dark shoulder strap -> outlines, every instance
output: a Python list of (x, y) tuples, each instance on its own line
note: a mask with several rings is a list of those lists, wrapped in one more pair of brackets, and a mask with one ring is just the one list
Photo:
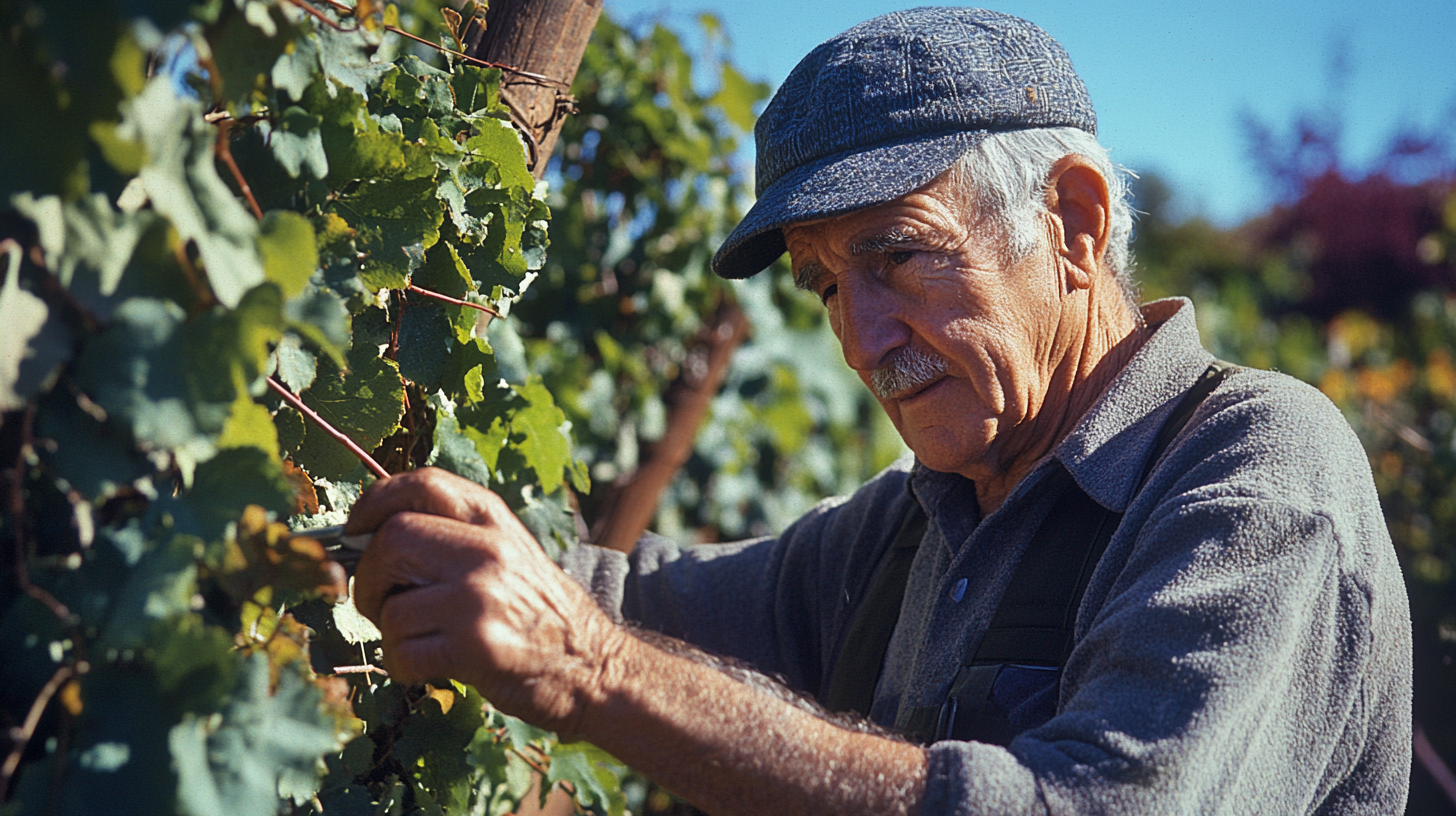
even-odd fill
[(909, 506), (895, 540), (882, 556), (869, 586), (844, 637), (822, 704), (832, 711), (843, 712), (851, 711), (868, 716), (883, 659), (896, 625), (911, 566), (929, 521), (918, 501), (911, 495), (908, 502)]
[[(1069, 653), (1076, 611), (1091, 574), (1122, 517), (1100, 506), (1084, 493), (1064, 469), (1059, 469), (1048, 488), (1061, 492), (1056, 506), (1036, 535), (1004, 595), (974, 660), (1061, 666)], [(899, 617), (911, 565), (928, 521), (919, 503), (911, 495), (906, 515), (894, 543), (884, 554), (846, 632), (822, 702), (831, 710), (868, 714), (879, 679), (888, 645)], [(1187, 423), (1196, 409), (1234, 367), (1218, 360), (1205, 371), (1177, 405), (1159, 433), (1140, 479), (1139, 489), (1166, 448)]]

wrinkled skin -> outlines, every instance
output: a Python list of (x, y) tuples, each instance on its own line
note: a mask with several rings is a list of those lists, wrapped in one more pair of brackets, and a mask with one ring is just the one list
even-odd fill
[[(713, 813), (915, 814), (924, 789), (927, 757), (919, 746), (839, 727), (704, 666), (654, 648), (618, 628), (544, 553), (499, 497), (484, 488), (440, 471), (425, 470), (384, 479), (365, 492), (351, 514), (348, 533), (373, 532), (373, 543), (357, 567), (357, 607), (383, 631), (387, 669), (401, 683), (444, 675), (473, 684), (500, 709), (539, 725), (593, 742)], [(891, 204), (785, 230), (797, 277), (824, 298), (847, 360), (868, 383), (909, 346), (944, 359), (945, 369), (930, 381), (879, 398), (912, 450), (930, 467), (974, 478), (984, 513), (995, 509), (1018, 480), (1061, 439), (1136, 349), (1142, 333), (1109, 272), (1101, 267), (1107, 237), (1107, 185), (1081, 157), (1068, 156), (1052, 168), (1041, 250), (1013, 264), (1004, 264), (965, 198), (942, 179)]]
[(589, 701), (578, 696), (601, 685), (600, 672), (626, 635), (605, 616), (587, 594), (546, 557), (536, 540), (496, 494), (441, 470), (427, 469), (394, 476), (373, 485), (355, 506), (348, 529), (374, 532), (372, 543), (359, 562), (355, 586), (357, 609), (380, 626), (387, 669), (395, 680), (409, 684), (444, 676), (472, 684), (500, 709), (569, 736), (580, 733), (580, 718)]
[(894, 202), (831, 219), (784, 229), (797, 283), (823, 299), (848, 364), (871, 386), (871, 376), (908, 346), (946, 360), (947, 374), (916, 391), (877, 398), (919, 461), (935, 470), (959, 473), (976, 482), (983, 512), (995, 510), (1013, 486), (1067, 434), (1136, 347), (1136, 320), (1114, 291), (1116, 281), (1099, 269), (1108, 227), (1107, 188), (1099, 174), (1081, 156), (1068, 156), (1054, 167), (1050, 206), (1061, 214), (1041, 217), (1045, 250), (1008, 264), (974, 211), (974, 205), (947, 175)]

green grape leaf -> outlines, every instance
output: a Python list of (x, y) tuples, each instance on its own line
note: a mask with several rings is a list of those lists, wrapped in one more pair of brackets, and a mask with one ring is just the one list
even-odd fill
[(459, 299), (475, 291), (474, 281), (454, 245), (448, 241), (442, 240), (428, 251), (424, 263), (414, 274), (412, 282), (426, 289)]
[(513, 508), (521, 520), (551, 557), (555, 558), (563, 551), (579, 544), (575, 515), (563, 490), (544, 496), (538, 496), (533, 485), (527, 485), (521, 489), (521, 502)]
[(125, 213), (114, 209), (104, 194), (96, 194), (63, 204), (56, 195), (35, 200), (29, 193), (21, 193), (11, 202), (18, 211), (35, 222), (47, 266), (65, 286), (72, 286), (78, 266), (96, 271), (98, 292), (105, 297), (114, 293), (142, 235), (156, 219), (152, 212)]
[(507, 189), (514, 188), (530, 193), (535, 187), (535, 180), (524, 164), (524, 145), (518, 132), (510, 123), (496, 119), (484, 118), (475, 121), (477, 133), (466, 141), (466, 149), (475, 155), (494, 164), (500, 175), (500, 186)]
[(320, 46), (316, 36), (304, 35), (291, 40), (274, 64), (271, 70), (271, 79), (274, 86), (287, 93), (295, 100), (302, 100), (307, 89), (315, 80), (320, 70)]
[(101, 151), (108, 164), (124, 176), (134, 176), (146, 162), (146, 153), (144, 145), (136, 141), (120, 137), (117, 132), (118, 122), (94, 122), (89, 129), (89, 134)]
[(410, 180), (378, 180), (364, 183), (353, 194), (343, 197), (334, 205), (356, 229), (356, 242), (361, 250), (368, 253), (360, 278), (371, 291), (386, 288), (403, 288), (408, 284), (409, 276), (423, 259), (423, 253), (438, 241), (443, 212), (434, 195), (435, 182), (430, 178)]
[(478, 731), (467, 751), (467, 755), (478, 776), (482, 777), (481, 798), (486, 800), (486, 812), (491, 814), (513, 812), (529, 791), (536, 778), (534, 771), (511, 748), (508, 740), (496, 740), (495, 721), (505, 716), (497, 712), (490, 712), (490, 724)]
[(263, 260), (265, 277), (279, 287), (285, 298), (292, 298), (302, 293), (318, 265), (317, 245), (312, 225), (303, 215), (289, 211), (270, 211), (264, 217), (257, 243)]
[[(349, 437), (367, 451), (371, 451), (397, 428), (404, 409), (404, 389), (394, 362), (362, 354), (351, 354), (351, 370), (342, 376), (330, 360), (320, 358), (318, 375), (312, 387), (302, 395), (303, 401), (335, 428)], [(310, 427), (297, 455), (297, 462), (313, 476), (331, 479), (342, 477), (358, 465), (358, 460), (343, 446), (315, 427)]]
[(143, 450), (163, 449), (182, 452), (194, 461), (209, 457), (213, 449), (212, 435), (218, 433), (231, 405), (233, 395), (228, 395), (225, 405), (199, 406), (205, 410), (195, 414), (186, 376), (186, 350), (181, 339), (184, 315), (175, 304), (147, 299), (132, 299), (121, 304), (114, 313), (112, 325), (91, 338), (82, 351), (75, 370), (74, 380), (109, 417), (127, 430)]
[[(319, 59), (323, 72), (330, 80), (360, 95), (368, 94), (370, 85), (376, 83), (389, 68), (388, 64), (372, 63), (368, 54), (373, 50), (373, 45), (355, 31), (340, 31), (328, 26), (316, 27), (319, 48)], [(337, 91), (330, 87), (331, 95)]]
[(152, 628), (147, 655), (155, 670), (161, 692), (170, 698), (177, 709), (185, 711), (212, 711), (224, 704), (234, 685), (238, 663), (234, 655), (236, 646), (231, 637), (222, 627), (207, 625), (199, 615), (189, 614), (170, 618)]
[(350, 594), (332, 606), (332, 619), (341, 636), (350, 644), (363, 644), (382, 640), (382, 635), (373, 622), (363, 616), (354, 604), (351, 579)]
[(497, 417), (482, 429), (472, 426), (463, 428), (463, 432), (473, 443), (488, 469), (496, 471), (500, 456), (509, 441), (510, 430), (503, 418)]
[(200, 101), (178, 97), (168, 76), (154, 77), (140, 95), (122, 104), (123, 120), (117, 135), (139, 139), (145, 144), (148, 160), (139, 175), (155, 211), (168, 219), (182, 241), (194, 241), (214, 295), (227, 307), (235, 306), (244, 292), (266, 279), (255, 244), (258, 225), (217, 173), (213, 149), (217, 134), (215, 127), (203, 121)]
[(544, 266), (547, 256), (547, 250), (550, 244), (548, 233), (550, 217), (550, 209), (546, 202), (538, 197), (532, 200), (531, 209), (525, 219), (526, 223), (521, 239), (522, 254), (527, 270), (539, 270)]
[(179, 98), (167, 77), (156, 77), (138, 97), (122, 104), (122, 130), (140, 137), (146, 144), (149, 161), (140, 174), (153, 208), (172, 222), (182, 239), (195, 241), (215, 297), (225, 306), (235, 306), (243, 293), (264, 280), (264, 271), (254, 244), (259, 225), (217, 173), (212, 150), (218, 131), (202, 119), (202, 105), (195, 100)]
[(35, 435), (46, 443), (38, 447), (38, 453), (51, 471), (84, 497), (101, 498), (111, 495), (119, 488), (137, 482), (150, 468), (144, 457), (135, 450), (130, 436), (115, 424), (98, 421), (94, 413), (83, 409), (76, 396), (65, 389), (55, 389), (40, 399), (36, 418)]
[(495, 68), (483, 68), (471, 65), (458, 65), (450, 79), (454, 92), (456, 109), (466, 114), (487, 113), (501, 109), (499, 97), (500, 70)]
[(57, 788), (52, 780), (41, 796), (30, 801), (51, 802), (57, 813), (152, 812), (158, 802), (171, 802), (176, 781), (167, 762), (155, 759), (167, 755), (167, 732), (176, 717), (151, 672), (129, 667), (100, 665), (81, 679), (79, 699), (83, 702), (82, 723), (72, 743), (65, 774), (66, 784)]
[(447, 369), (451, 350), (455, 344), (455, 332), (445, 308), (433, 303), (409, 306), (401, 315), (398, 334), (398, 348), (396, 357), (401, 375), (420, 386), (426, 392), (438, 390)]
[(188, 390), (194, 414), (202, 418), (206, 427), (211, 428), (225, 419), (225, 414), (214, 420), (221, 402), (231, 403), (237, 393), (255, 384), (270, 364), (270, 347), (282, 338), (283, 317), (279, 291), (273, 284), (263, 284), (247, 292), (233, 311), (214, 310), (196, 318), (182, 331), (182, 342), (186, 349)]
[(283, 306), (288, 328), (307, 340), (330, 357), (339, 368), (345, 365), (344, 353), (350, 342), (350, 315), (347, 307), (341, 298), (331, 290), (310, 284), (300, 296), (288, 300)]
[(268, 656), (259, 652), (244, 658), (232, 699), (218, 719), (187, 714), (169, 733), (170, 754), (178, 776), (177, 793), (179, 810), (191, 816), (211, 816), (222, 812), (242, 816), (272, 816), (278, 812), (280, 790), (305, 801), (317, 786), (319, 756), (338, 750), (342, 740), (333, 720), (323, 709), (321, 691), (301, 675), (301, 669), (286, 665), (277, 671), (276, 690), (270, 690), (272, 683)]
[[(447, 393), (461, 405), (467, 405), (484, 410), (484, 426), (488, 427), (492, 419), (505, 408), (503, 401), (511, 397), (510, 391), (499, 387), (501, 378), (496, 371), (496, 364), (492, 347), (484, 337), (468, 337), (457, 344), (451, 354), (451, 371), (447, 375)], [(465, 424), (475, 424), (481, 415), (479, 410), (471, 412), (471, 419), (465, 420)], [(488, 407), (482, 403), (492, 403)]]
[(562, 484), (563, 472), (570, 464), (570, 440), (562, 427), (566, 421), (565, 414), (555, 404), (549, 391), (538, 377), (532, 376), (524, 385), (512, 387), (516, 394), (525, 400), (526, 406), (515, 411), (511, 416), (512, 447), (522, 454), (528, 466), (534, 470), (544, 492), (548, 494), (553, 493)]
[(752, 131), (755, 121), (754, 108), (757, 103), (769, 95), (771, 87), (766, 83), (749, 81), (729, 63), (725, 62), (721, 65), (720, 76), (721, 86), (717, 93), (709, 100), (710, 104), (719, 108), (730, 122), (741, 131)]
[(429, 404), (435, 411), (434, 446), (425, 464), (444, 469), (482, 485), (488, 485), (491, 481), (490, 468), (482, 457), (473, 440), (462, 432), (455, 415), (455, 405), (444, 395), (438, 393), (430, 397)]
[(514, 202), (501, 202), (502, 196), (498, 191), (479, 191), (466, 198), (469, 203), (488, 215), (489, 229), (480, 244), (460, 244), (458, 249), (463, 260), (475, 279), (478, 291), (487, 292), (498, 286), (508, 293), (517, 293), (521, 284), (521, 279), (528, 272), (526, 255), (522, 252), (521, 243), (525, 230), (525, 223), (521, 214), (523, 207)]
[(297, 106), (290, 106), (283, 113), (276, 128), (270, 132), (269, 145), (273, 155), (291, 177), (298, 178), (305, 170), (316, 179), (325, 179), (330, 171), (321, 128), (322, 119)]
[(626, 799), (621, 789), (621, 782), (626, 773), (626, 767), (604, 751), (584, 742), (558, 743), (552, 746), (547, 781), (552, 784), (567, 782), (574, 788), (576, 801), (582, 808), (597, 808), (612, 816), (624, 816), (626, 809)]
[(223, 98), (235, 106), (250, 98), (256, 90), (260, 90), (273, 71), (276, 63), (285, 53), (295, 34), (292, 27), (277, 10), (257, 2), (248, 2), (243, 13), (223, 13), (218, 24), (207, 29), (205, 33), (221, 85)]
[(279, 443), (280, 456), (291, 457), (302, 443), (306, 433), (306, 419), (296, 410), (286, 405), (279, 408), (273, 419)]
[(235, 523), (248, 505), (258, 505), (273, 513), (287, 516), (294, 504), (294, 489), (284, 477), (276, 452), (249, 446), (221, 450), (212, 458), (196, 467), (192, 489), (181, 498), (195, 512), (201, 535), (209, 541), (220, 539), (230, 524)]
[(9, 411), (21, 408), (52, 381), (60, 366), (70, 355), (70, 333), (58, 317), (53, 315), (43, 300), (20, 286), (19, 248), (15, 246), (9, 254), (9, 269), (0, 288), (0, 325), (5, 327), (7, 334), (6, 342), (0, 352), (0, 411)]
[(352, 327), (353, 331), (351, 357), (366, 354), (378, 355), (384, 353), (391, 341), (396, 325), (384, 308), (368, 307), (359, 312), (353, 319)]
[(269, 411), (255, 402), (245, 393), (240, 393), (234, 403), (230, 414), (217, 441), (218, 448), (253, 447), (258, 448), (271, 458), (277, 459), (279, 448), (277, 431)]
[(480, 402), (485, 399), (485, 386), (483, 365), (476, 365), (468, 370), (463, 379), (465, 398), (468, 403)]
[(152, 626), (171, 617), (189, 614), (191, 599), (196, 590), (196, 562), (195, 541), (179, 535), (166, 541), (149, 544), (147, 549), (128, 573), (111, 606), (112, 614), (102, 628), (96, 644), (104, 649), (126, 650), (140, 648), (147, 644)]
[(390, 100), (407, 107), (417, 108), (420, 115), (436, 118), (453, 118), (455, 111), (455, 101), (449, 73), (432, 67), (413, 55), (406, 55), (398, 60), (380, 84), (381, 95)]
[(437, 803), (452, 814), (466, 811), (473, 786), (473, 769), (466, 751), (485, 722), (483, 711), (485, 700), (470, 686), (461, 686), (466, 692), (463, 696), (450, 684), (442, 688), (426, 687), (428, 696), (420, 701), (418, 709), (405, 723), (402, 736), (394, 743), (394, 755), (411, 774), (416, 784), (430, 793)]
[(301, 393), (311, 386), (317, 374), (318, 363), (316, 357), (303, 347), (296, 334), (286, 333), (274, 351), (276, 358), (276, 372), (279, 379), (294, 393)]
[(346, 87), (342, 88), (326, 83), (314, 83), (306, 92), (303, 107), (321, 118), (320, 135), (325, 151), (330, 174), (327, 179), (340, 186), (360, 178), (376, 178), (398, 175), (404, 169), (403, 139), (400, 134), (381, 132), (379, 119), (369, 112), (362, 95)]

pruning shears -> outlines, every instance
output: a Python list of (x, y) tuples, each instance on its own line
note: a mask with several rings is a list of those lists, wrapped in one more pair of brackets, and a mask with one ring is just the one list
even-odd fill
[(319, 542), (331, 558), (345, 568), (348, 573), (352, 575), (355, 566), (365, 550), (369, 547), (373, 535), (369, 533), (357, 534), (345, 534), (343, 524), (295, 531), (293, 535), (311, 538)]

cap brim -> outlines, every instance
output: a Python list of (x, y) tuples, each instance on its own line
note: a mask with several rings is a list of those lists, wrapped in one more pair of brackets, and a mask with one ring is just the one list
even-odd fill
[(787, 225), (833, 217), (896, 199), (928, 184), (947, 170), (969, 149), (979, 143), (988, 131), (954, 131), (928, 136), (920, 135), (828, 157), (796, 167), (774, 182), (760, 197), (714, 255), (712, 270), (725, 279), (746, 279), (768, 267), (787, 250), (781, 229)]

